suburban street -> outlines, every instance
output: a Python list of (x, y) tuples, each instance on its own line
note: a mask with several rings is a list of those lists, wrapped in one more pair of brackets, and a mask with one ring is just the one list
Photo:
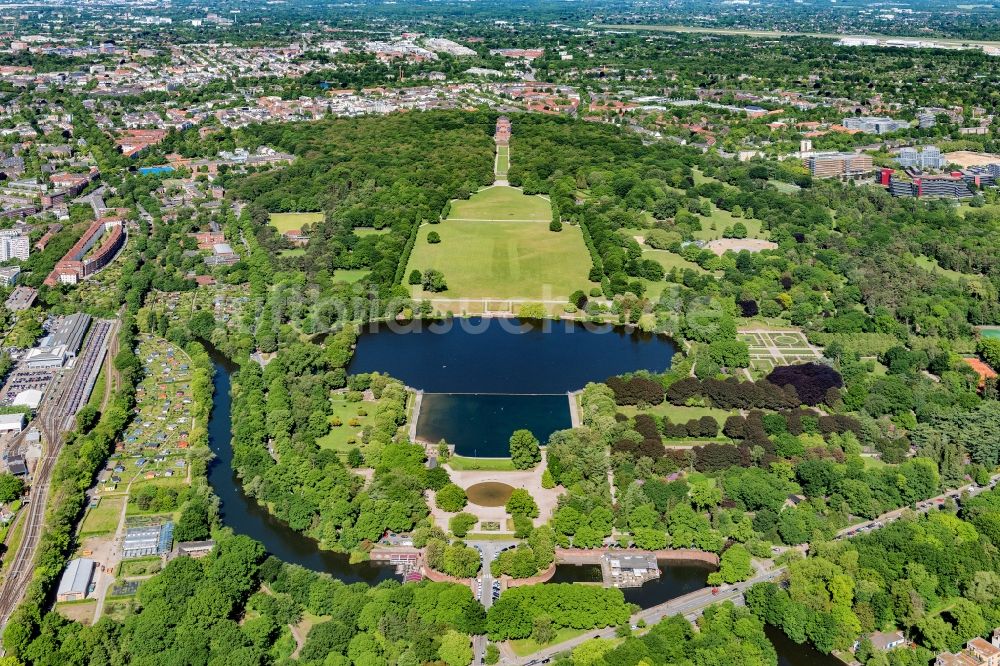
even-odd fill
[[(491, 574), (491, 563), (500, 552), (515, 545), (519, 542), (513, 540), (503, 541), (481, 540), (475, 541), (469, 540), (468, 545), (479, 550), (481, 557), (481, 573), (475, 584), (479, 585), (476, 596), (487, 610), (492, 606), (493, 600), (492, 592), (494, 579)], [(486, 636), (473, 636), (473, 663), (480, 663), (485, 653), (486, 646), (488, 642)]]

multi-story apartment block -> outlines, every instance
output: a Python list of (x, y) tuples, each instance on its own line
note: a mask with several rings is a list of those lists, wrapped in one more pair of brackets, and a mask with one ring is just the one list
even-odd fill
[(832, 152), (830, 153), (817, 153), (806, 158), (806, 165), (813, 177), (818, 178), (830, 178), (834, 177), (848, 179), (866, 176), (873, 172), (873, 164), (871, 156), (863, 153), (842, 153)]
[(18, 259), (24, 261), (28, 259), (30, 251), (30, 240), (27, 235), (15, 230), (0, 230), (0, 261), (7, 261), (13, 259)]

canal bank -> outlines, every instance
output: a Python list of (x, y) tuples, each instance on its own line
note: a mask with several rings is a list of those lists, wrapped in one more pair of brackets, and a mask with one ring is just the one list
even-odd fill
[(232, 465), (233, 453), (231, 442), (231, 375), (238, 367), (211, 345), (203, 342), (213, 362), (215, 394), (209, 424), (209, 445), (215, 456), (208, 469), (208, 480), (214, 492), (220, 499), (220, 516), (223, 523), (237, 533), (246, 535), (263, 544), (266, 550), (283, 561), (330, 574), (348, 583), (363, 582), (374, 585), (384, 580), (397, 579), (394, 568), (369, 562), (350, 564), (349, 555), (320, 549), (316, 541), (292, 529), (271, 514), (243, 491), (243, 486)]

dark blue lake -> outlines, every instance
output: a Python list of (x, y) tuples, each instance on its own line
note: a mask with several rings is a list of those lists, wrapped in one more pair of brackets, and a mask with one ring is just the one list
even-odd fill
[(508, 439), (514, 430), (529, 429), (543, 444), (552, 432), (572, 427), (567, 394), (546, 395), (460, 394), (424, 394), (417, 427), (417, 437), (422, 441), (437, 442), (443, 439), (455, 445), (457, 455), (477, 457), (505, 457), (509, 455)]
[(567, 392), (578, 390), (591, 381), (601, 381), (611, 376), (640, 369), (661, 372), (669, 368), (676, 347), (669, 338), (609, 325), (586, 325), (569, 321), (523, 321), (516, 319), (471, 318), (430, 322), (384, 323), (366, 330), (359, 336), (356, 352), (348, 369), (349, 373), (384, 372), (403, 381), (407, 385), (425, 392), (417, 427), (418, 439), (435, 442), (443, 438), (455, 445), (457, 454), (487, 457), (508, 456), (508, 440), (515, 429), (528, 428), (543, 444), (552, 432), (571, 427)]

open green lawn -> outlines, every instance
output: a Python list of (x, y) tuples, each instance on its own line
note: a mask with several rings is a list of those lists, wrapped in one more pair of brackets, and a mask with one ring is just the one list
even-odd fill
[[(375, 407), (375, 402), (350, 402), (346, 400), (343, 394), (337, 394), (332, 398), (333, 412), (330, 418), (331, 428), (329, 433), (315, 441), (320, 448), (330, 449), (345, 454), (360, 443), (360, 432), (370, 419), (370, 414)], [(337, 426), (332, 425), (336, 419), (340, 419), (341, 425)], [(369, 415), (359, 415), (359, 411), (366, 411)], [(357, 425), (350, 425), (353, 421)]]
[(528, 220), (549, 221), (551, 217), (551, 207), (550, 202), (538, 195), (529, 196), (522, 193), (520, 189), (503, 186), (496, 186), (486, 188), (474, 194), (467, 200), (453, 200), (449, 219), (464, 220)]
[(875, 470), (880, 470), (886, 467), (887, 463), (884, 462), (880, 459), (868, 456), (862, 456), (862, 460), (866, 469)]
[[(527, 299), (563, 300), (577, 289), (590, 290), (588, 276), (591, 260), (579, 228), (566, 224), (560, 232), (549, 231), (547, 222), (478, 222), (448, 220), (440, 224), (421, 226), (405, 275), (415, 270), (437, 269), (443, 272), (448, 290), (435, 294), (421, 291), (419, 285), (413, 287), (413, 297)], [(427, 243), (427, 233), (437, 231), (442, 242), (432, 245)]]
[(123, 577), (129, 577), (149, 575), (156, 573), (161, 570), (162, 566), (161, 561), (159, 556), (154, 556), (122, 561), (119, 566), (119, 575)]
[(283, 250), (278, 253), (279, 257), (284, 258), (303, 256), (306, 251), (304, 248), (295, 248)]
[(734, 411), (729, 411), (711, 407), (689, 406), (678, 406), (665, 402), (656, 406), (641, 410), (633, 406), (622, 406), (618, 408), (620, 412), (628, 416), (633, 416), (639, 412), (652, 414), (662, 417), (669, 417), (673, 423), (685, 423), (692, 419), (700, 418), (707, 415), (715, 418), (721, 426), (728, 416), (738, 413)]
[(378, 229), (371, 227), (357, 227), (353, 229), (354, 234), (360, 237), (385, 234), (389, 232), (389, 228)]
[(478, 458), (458, 456), (450, 456), (446, 464), (453, 469), (459, 471), (514, 471), (513, 463), (510, 458)]
[(103, 534), (113, 532), (117, 528), (125, 498), (124, 496), (103, 497), (96, 508), (88, 510), (81, 527), (81, 534), (86, 535)]
[(794, 194), (800, 190), (800, 187), (792, 183), (788, 183), (783, 181), (771, 180), (768, 182), (775, 187), (779, 191), (788, 194)]
[(333, 273), (332, 279), (336, 281), (341, 281), (349, 283), (354, 283), (366, 276), (371, 272), (369, 269), (336, 269)]
[(761, 235), (761, 220), (734, 217), (730, 212), (720, 209), (712, 203), (712, 214), (707, 217), (701, 217), (702, 230), (693, 233), (694, 238), (701, 240), (711, 240), (722, 238), (724, 230), (739, 222), (743, 223), (748, 231), (748, 237), (766, 239), (766, 234)]
[(667, 250), (659, 250), (643, 249), (642, 259), (651, 259), (657, 262), (668, 272), (676, 267), (682, 270), (689, 268), (699, 273), (706, 273), (705, 269), (693, 262), (688, 261), (679, 255)]
[(646, 288), (644, 295), (644, 297), (654, 302), (658, 302), (663, 292), (672, 285), (676, 287), (676, 283), (672, 283), (664, 281), (651, 282), (647, 280), (644, 281)]
[(496, 175), (501, 177), (505, 177), (509, 169), (510, 162), (509, 153), (509, 146), (497, 146), (497, 152)]
[(995, 217), (1000, 215), (1000, 204), (987, 204), (978, 208), (974, 208), (967, 203), (963, 203), (958, 206), (957, 212), (964, 217), (967, 213), (972, 211), (987, 212)]
[(980, 293), (985, 287), (983, 276), (974, 274), (963, 273), (958, 271), (942, 268), (935, 259), (924, 255), (914, 257), (915, 264), (924, 270), (957, 281), (966, 280), (973, 289)]
[(290, 230), (297, 229), (301, 229), (303, 225), (307, 224), (311, 225), (320, 222), (324, 219), (324, 214), (320, 212), (310, 212), (308, 213), (274, 213), (270, 214), (270, 224), (277, 229), (279, 233), (284, 233)]
[(698, 168), (692, 168), (692, 173), (694, 184), (697, 186), (702, 184), (716, 182), (720, 182), (713, 177), (707, 176)]
[(531, 638), (510, 641), (510, 645), (512, 649), (517, 656), (522, 657), (529, 655), (549, 645), (555, 644), (572, 639), (591, 630), (583, 630), (568, 628), (561, 628), (556, 631), (554, 640), (550, 643), (546, 644), (540, 644)]

